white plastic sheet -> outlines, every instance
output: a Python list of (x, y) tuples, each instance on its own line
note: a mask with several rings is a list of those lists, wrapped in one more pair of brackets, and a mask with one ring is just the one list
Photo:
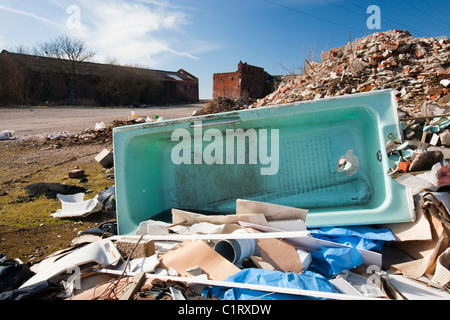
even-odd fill
[(83, 193), (72, 195), (65, 195), (57, 194), (58, 199), (60, 200), (62, 205), (62, 209), (60, 209), (55, 213), (50, 216), (57, 218), (64, 218), (85, 217), (102, 209), (103, 205), (98, 199), (98, 196), (92, 199), (84, 201), (84, 195)]

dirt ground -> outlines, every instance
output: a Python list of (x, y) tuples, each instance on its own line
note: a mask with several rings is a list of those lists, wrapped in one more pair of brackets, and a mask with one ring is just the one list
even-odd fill
[[(25, 187), (38, 183), (55, 183), (64, 185), (81, 187), (87, 190), (85, 200), (92, 198), (114, 185), (114, 179), (108, 176), (108, 171), (95, 161), (95, 156), (105, 148), (112, 149), (112, 139), (90, 139), (79, 143), (55, 142), (47, 137), (47, 133), (66, 132), (81, 132), (88, 128), (93, 129), (96, 122), (104, 121), (107, 126), (114, 120), (127, 120), (132, 109), (62, 108), (40, 108), (24, 109), (0, 109), (0, 131), (7, 130), (14, 131), (15, 140), (0, 141), (0, 253), (4, 253), (11, 259), (19, 258), (25, 263), (33, 263), (59, 250), (67, 248), (80, 231), (96, 227), (106, 222), (115, 221), (115, 216), (103, 210), (81, 219), (56, 219), (50, 216), (62, 207), (59, 200), (41, 195), (31, 196)], [(137, 115), (144, 118), (157, 115), (169, 119), (188, 117), (204, 105), (189, 105), (184, 108), (180, 107), (134, 109)], [(83, 179), (69, 179), (68, 172), (77, 167), (86, 171)]]
[(193, 112), (200, 109), (204, 106), (203, 102), (198, 104), (192, 104), (176, 106), (140, 108), (135, 109), (127, 108), (96, 108), (80, 107), (54, 108), (46, 107), (24, 108), (0, 108), (0, 132), (4, 130), (14, 131), (14, 135), (19, 138), (36, 135), (63, 132), (78, 132), (87, 129), (94, 129), (97, 122), (103, 122), (107, 125), (115, 120), (127, 120), (130, 115), (132, 110), (141, 118), (160, 116), (166, 119), (176, 119), (191, 116)]

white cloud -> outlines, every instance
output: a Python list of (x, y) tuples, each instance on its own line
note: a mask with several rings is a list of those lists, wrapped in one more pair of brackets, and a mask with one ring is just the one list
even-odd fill
[[(40, 34), (42, 41), (50, 40), (62, 34), (71, 34), (86, 40), (87, 47), (96, 52), (95, 61), (103, 62), (114, 60), (123, 64), (134, 64), (154, 68), (158, 68), (168, 62), (184, 59), (183, 63), (190, 63), (185, 59), (194, 61), (199, 60), (198, 55), (218, 49), (218, 44), (214, 41), (207, 41), (187, 31), (187, 27), (194, 23), (195, 15), (199, 9), (185, 5), (175, 4), (170, 0), (45, 0), (40, 13), (31, 9), (15, 8), (0, 4), (0, 11), (5, 11), (23, 18), (33, 20), (49, 27), (47, 34)], [(72, 7), (79, 10), (67, 10)]]
[(195, 59), (199, 59), (182, 49), (177, 50), (176, 47), (183, 47), (183, 42), (174, 43), (163, 37), (169, 31), (173, 39), (183, 38), (182, 26), (190, 23), (186, 14), (181, 9), (171, 7), (167, 1), (142, 0), (135, 2), (120, 0), (111, 1), (101, 0), (80, 0), (82, 28), (74, 31), (78, 36), (86, 39), (88, 46), (97, 52), (97, 61), (112, 57), (123, 63), (146, 65), (153, 68), (157, 63), (157, 56), (161, 54), (168, 54)]
[(177, 9), (192, 9), (193, 8), (187, 7), (176, 5), (174, 5), (169, 2), (169, 0), (135, 0), (142, 3), (152, 4), (153, 5), (160, 6), (168, 8)]
[(29, 17), (34, 19), (40, 22), (50, 25), (54, 27), (61, 27), (59, 24), (46, 18), (24, 10), (16, 9), (7, 6), (1, 5), (0, 6), (0, 10), (7, 11), (12, 13)]

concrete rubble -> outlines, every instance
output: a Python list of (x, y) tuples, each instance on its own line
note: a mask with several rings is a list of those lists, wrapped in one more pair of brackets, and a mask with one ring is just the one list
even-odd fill
[[(0, 255), (0, 264), (16, 270), (13, 274), (1, 274), (0, 300), (52, 299), (79, 300), (263, 300), (319, 299), (342, 300), (450, 300), (450, 166), (449, 95), (450, 64), (450, 42), (446, 39), (414, 38), (406, 31), (394, 30), (374, 34), (321, 54), (322, 62), (309, 61), (310, 66), (303, 74), (287, 76), (275, 92), (248, 107), (255, 108), (389, 88), (396, 91), (404, 137), (393, 137), (385, 147), (392, 164), (388, 175), (410, 189), (415, 204), (416, 218), (415, 222), (384, 225), (309, 229), (304, 226), (308, 210), (237, 199), (236, 215), (207, 215), (172, 209), (172, 222), (148, 220), (141, 223), (135, 234), (122, 236), (110, 225), (80, 233), (70, 247), (28, 266)], [(110, 133), (111, 128), (102, 126), (100, 130), (76, 136), (51, 138), (56, 140), (84, 141)], [(95, 158), (101, 166), (112, 168), (112, 150), (105, 150)], [(108, 194), (95, 200), (104, 206), (115, 191), (112, 187)], [(146, 122), (133, 113), (127, 124)]]
[(276, 91), (264, 98), (257, 101), (252, 107), (258, 107), (318, 99), (335, 96), (391, 88), (395, 89), (400, 111), (409, 116), (428, 115), (422, 113), (421, 108), (424, 102), (432, 102), (448, 108), (450, 99), (448, 84), (450, 77), (450, 41), (446, 38), (413, 38), (408, 31), (398, 30), (384, 32), (375, 33), (363, 38), (354, 40), (339, 48), (335, 48), (321, 54), (321, 62), (313, 61), (308, 61), (307, 68), (301, 75), (287, 75)]

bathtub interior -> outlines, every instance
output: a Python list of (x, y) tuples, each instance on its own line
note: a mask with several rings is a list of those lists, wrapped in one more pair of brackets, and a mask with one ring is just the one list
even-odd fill
[[(116, 173), (116, 190), (122, 194), (118, 198), (118, 212), (119, 228), (122, 220), (122, 230), (130, 231), (142, 221), (149, 219), (170, 221), (172, 208), (207, 214), (235, 214), (237, 199), (252, 200), (308, 209), (309, 226), (369, 223), (379, 221), (370, 216), (380, 214), (379, 209), (385, 205), (393, 182), (386, 174), (387, 164), (382, 155), (385, 142), (381, 137), (385, 134), (381, 128), (379, 115), (371, 108), (364, 104), (342, 104), (329, 109), (326, 104), (308, 108), (301, 106), (289, 106), (275, 110), (271, 108), (254, 111), (248, 110), (238, 113), (218, 115), (218, 119), (238, 119), (238, 121), (221, 121), (218, 125), (208, 126), (208, 120), (204, 118), (201, 134), (201, 148), (196, 150), (194, 139), (199, 137), (198, 128), (193, 128), (194, 120), (188, 119), (156, 127), (144, 126), (139, 129), (115, 133), (115, 145), (120, 142), (120, 155), (115, 154), (115, 160), (121, 164)], [(172, 141), (173, 131), (182, 127), (192, 137), (191, 164), (174, 164), (172, 151), (182, 140)], [(214, 129), (217, 137), (222, 136), (223, 164), (194, 163), (195, 156), (205, 155), (205, 150), (212, 147), (215, 139), (207, 140), (203, 137), (210, 129)], [(245, 145), (235, 143), (232, 149), (227, 149), (227, 134), (230, 130), (254, 133), (257, 140), (245, 139)], [(268, 151), (264, 154), (272, 156), (270, 163), (262, 161), (260, 151), (265, 145)], [(234, 149), (234, 163), (227, 164), (225, 154)], [(263, 170), (278, 165), (276, 174), (262, 174)], [(242, 151), (245, 156), (244, 164), (238, 164), (237, 155)], [(251, 152), (257, 154), (256, 164), (249, 161)], [(344, 215), (358, 218), (339, 220)], [(272, 132), (278, 132), (278, 136), (272, 136)], [(274, 155), (278, 149), (278, 159)], [(264, 131), (267, 137), (264, 141)]]

